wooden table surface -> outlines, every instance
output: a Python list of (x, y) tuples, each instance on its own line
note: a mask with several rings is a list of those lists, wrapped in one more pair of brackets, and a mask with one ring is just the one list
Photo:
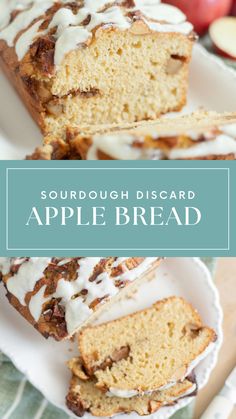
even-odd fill
[[(225, 380), (231, 371), (236, 365), (236, 258), (218, 258), (217, 267), (215, 275), (215, 282), (220, 294), (220, 298), (224, 314), (223, 330), (224, 338), (217, 365), (212, 373), (209, 381), (205, 388), (201, 391), (200, 391), (196, 401), (196, 406), (194, 419), (200, 419), (201, 415), (209, 404), (212, 399), (224, 385)], [(231, 419), (236, 419), (236, 406), (230, 418)]]

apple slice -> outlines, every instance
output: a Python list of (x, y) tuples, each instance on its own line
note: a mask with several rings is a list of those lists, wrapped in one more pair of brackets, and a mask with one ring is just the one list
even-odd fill
[(218, 19), (211, 24), (209, 29), (209, 33), (214, 46), (219, 54), (232, 59), (236, 60), (236, 17), (223, 17)]

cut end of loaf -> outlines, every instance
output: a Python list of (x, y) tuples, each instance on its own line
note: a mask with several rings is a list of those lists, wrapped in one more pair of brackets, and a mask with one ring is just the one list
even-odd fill
[(160, 115), (169, 111), (178, 111), (185, 105), (187, 88), (188, 68), (191, 55), (192, 41), (180, 34), (168, 34), (150, 33), (142, 36), (126, 32), (112, 30), (103, 32), (88, 48), (75, 51), (68, 56), (65, 64), (55, 77), (52, 88), (53, 98), (45, 104), (45, 128), (47, 132), (63, 132), (64, 128), (69, 125), (74, 126), (82, 124), (105, 124), (131, 122), (143, 120), (154, 119)]
[(62, 135), (67, 126), (74, 126), (89, 124), (108, 124), (130, 122), (153, 119), (169, 111), (180, 111), (185, 104), (187, 91), (189, 64), (192, 49), (193, 41), (184, 35), (176, 33), (161, 33), (153, 32), (143, 35), (135, 35), (128, 31), (112, 30), (102, 30), (100, 35), (87, 48), (81, 48), (69, 53), (57, 72), (48, 78), (40, 74), (36, 74), (34, 67), (30, 62), (35, 60), (29, 52), (21, 63), (20, 69), (17, 73), (13, 67), (8, 69), (9, 63), (15, 64), (15, 69), (18, 65), (12, 50), (4, 50), (0, 58), (2, 64), (36, 121), (40, 126), (44, 133), (52, 133)]

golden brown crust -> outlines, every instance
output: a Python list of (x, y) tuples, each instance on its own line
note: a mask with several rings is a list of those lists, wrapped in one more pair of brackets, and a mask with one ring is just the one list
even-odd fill
[(30, 155), (26, 155), (26, 160), (81, 160), (81, 155), (77, 151), (77, 150), (72, 147), (68, 146), (70, 145), (64, 141), (60, 139), (53, 139), (53, 141), (49, 144), (51, 145), (43, 145), (42, 147), (36, 148), (34, 152)]
[(0, 67), (3, 71), (12, 85), (15, 89), (24, 104), (30, 113), (32, 117), (41, 130), (44, 131), (44, 124), (42, 111), (42, 107), (33, 85), (33, 81), (29, 78), (25, 78), (21, 76), (19, 69), (19, 63), (13, 48), (9, 48), (4, 41), (0, 41)]
[[(8, 292), (6, 295), (10, 304), (46, 339), (51, 337), (58, 341), (68, 337), (67, 327), (65, 321), (65, 314), (63, 309), (59, 302), (55, 300), (50, 303), (52, 304), (47, 304), (44, 309), (45, 313), (40, 318), (38, 322), (35, 321), (30, 312), (28, 306), (23, 306), (19, 303), (18, 299)], [(32, 295), (36, 295), (33, 292)]]

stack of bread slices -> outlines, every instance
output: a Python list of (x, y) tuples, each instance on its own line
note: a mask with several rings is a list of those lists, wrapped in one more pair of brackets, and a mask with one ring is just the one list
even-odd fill
[(211, 329), (204, 326), (200, 317), (190, 304), (180, 297), (170, 297), (155, 303), (152, 307), (104, 324), (86, 327), (79, 333), (79, 341), (80, 357), (72, 359), (68, 364), (72, 374), (69, 392), (67, 396), (67, 405), (76, 415), (82, 416), (87, 410), (96, 416), (111, 416), (123, 412), (136, 412), (140, 415), (147, 415), (153, 413), (163, 406), (172, 405), (179, 399), (196, 395), (197, 385), (194, 369), (198, 364), (212, 349), (216, 340), (216, 333)]

